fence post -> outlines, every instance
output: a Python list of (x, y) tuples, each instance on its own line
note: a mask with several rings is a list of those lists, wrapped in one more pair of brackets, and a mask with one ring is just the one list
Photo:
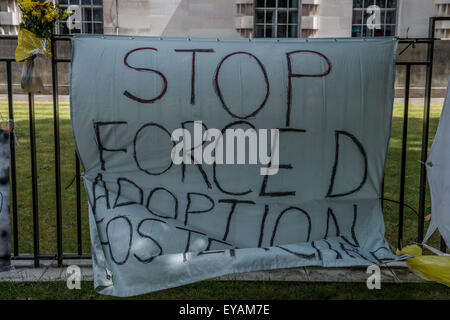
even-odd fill
[(34, 259), (34, 266), (39, 268), (39, 224), (38, 201), (37, 169), (36, 150), (35, 127), (34, 102), (34, 93), (28, 93), (29, 107), (29, 122), (30, 144), (31, 165), (32, 181), (32, 195), (33, 217), (33, 237)]
[(400, 174), (400, 189), (399, 210), (398, 233), (398, 248), (401, 249), (403, 245), (403, 233), (404, 211), (404, 202), (405, 186), (406, 164), (406, 155), (407, 141), (408, 119), (409, 96), (410, 84), (410, 77), (411, 65), (407, 63), (406, 68), (405, 90), (404, 95), (404, 111), (403, 120), (402, 143), (401, 171)]
[(62, 260), (63, 256), (62, 247), (62, 215), (61, 192), (61, 181), (60, 158), (60, 142), (59, 119), (59, 106), (58, 83), (58, 75), (56, 59), (56, 42), (53, 34), (51, 38), (52, 66), (52, 82), (53, 104), (54, 135), (54, 150), (55, 172), (55, 176), (56, 216), (57, 238), (57, 255), (58, 267), (62, 266)]
[[(13, 234), (13, 252), (14, 256), (18, 256), (19, 252), (18, 241), (18, 226), (17, 203), (17, 196), (16, 173), (15, 146), (15, 139), (10, 139), (10, 156), (11, 182), (12, 200)], [(8, 101), (9, 119), (14, 121), (13, 102), (12, 72), (11, 65), (11, 61), (7, 61), (7, 83)]]
[(421, 159), (420, 182), (419, 207), (418, 222), (418, 241), (420, 244), (423, 240), (424, 234), (424, 220), (425, 212), (426, 190), (427, 181), (426, 180), (426, 165), (425, 163), (427, 159), (428, 153), (429, 124), (432, 81), (433, 58), (434, 50), (434, 36), (435, 20), (432, 16), (429, 21), (429, 37), (431, 42), (428, 44), (427, 57), (428, 64), (426, 72), (425, 95), (425, 103), (423, 119), (422, 142)]
[(77, 217), (77, 243), (78, 255), (81, 256), (82, 254), (82, 227), (81, 222), (82, 224), (81, 215), (81, 191), (80, 170), (80, 161), (76, 152), (75, 152), (76, 174), (76, 195)]

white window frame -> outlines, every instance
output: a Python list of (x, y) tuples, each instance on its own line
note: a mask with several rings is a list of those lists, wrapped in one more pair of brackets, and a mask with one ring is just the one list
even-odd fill
[[(99, 0), (65, 0), (64, 0), (62, 4), (60, 0), (56, 2), (58, 2), (61, 8), (67, 9), (71, 5), (78, 5), (81, 9), (81, 15), (82, 19), (80, 25), (82, 29), (74, 29), (68, 30), (68, 33), (63, 34), (74, 34), (87, 33), (91, 34), (95, 33), (99, 34), (103, 34), (104, 30), (103, 7), (103, 2), (104, 1), (100, 0), (101, 4), (93, 4)], [(101, 9), (102, 13), (101, 20), (94, 20), (94, 9)], [(57, 24), (57, 33), (62, 34), (63, 30), (60, 24), (64, 24), (67, 22), (63, 21)], [(90, 9), (90, 13), (91, 19), (87, 21), (84, 12), (85, 9)], [(95, 30), (94, 25), (99, 26), (101, 30), (93, 31)], [(90, 4), (85, 4), (86, 1), (90, 1)]]
[[(352, 24), (351, 37), (375, 37), (375, 33), (377, 32), (377, 29), (367, 30), (368, 34), (364, 35), (365, 29), (367, 27), (366, 20), (367, 16), (366, 11), (367, 7), (371, 5), (379, 5), (381, 1), (385, 3), (383, 7), (379, 6), (380, 7), (381, 19), (380, 23), (383, 36), (394, 36), (397, 34), (398, 16), (398, 8), (399, 0), (396, 0), (395, 7), (391, 8), (392, 7), (386, 8), (387, 4), (392, 0), (361, 0), (361, 7), (355, 7), (354, 0), (352, 6)], [(387, 14), (388, 12), (392, 13), (393, 11), (395, 18), (395, 23), (387, 23)], [(354, 19), (355, 13), (361, 14), (361, 19), (360, 23), (354, 23)], [(353, 34), (354, 28), (360, 28), (360, 35), (358, 36)], [(386, 35), (387, 27), (389, 27), (394, 30), (392, 34)]]
[[(286, 12), (286, 23), (281, 24), (286, 27), (286, 34), (283, 38), (289, 38), (289, 26), (296, 26), (296, 35), (290, 38), (296, 37), (295, 38), (299, 37), (300, 33), (301, 6), (301, 0), (298, 0), (297, 8), (290, 8), (289, 6), (290, 0), (286, 0), (287, 2), (287, 7), (278, 7), (278, 2), (281, 0), (271, 0), (275, 3), (275, 7), (268, 7), (267, 4), (269, 0), (264, 0), (264, 7), (257, 7), (258, 0), (254, 0), (254, 37), (263, 38), (278, 38), (278, 12)], [(297, 23), (289, 23), (290, 12), (297, 12)], [(264, 19), (263, 23), (257, 21), (257, 12), (264, 12)], [(268, 10), (272, 12), (272, 23), (267, 23), (266, 19)], [(263, 30), (263, 37), (257, 35), (257, 28), (262, 26)], [(267, 33), (268, 26), (272, 28), (271, 34), (269, 36)]]

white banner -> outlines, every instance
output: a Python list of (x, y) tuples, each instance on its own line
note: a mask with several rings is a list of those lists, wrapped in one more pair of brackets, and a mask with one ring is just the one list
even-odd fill
[(89, 200), (91, 232), (96, 290), (104, 294), (127, 296), (158, 290), (231, 273), (315, 265), (328, 267), (378, 264), (396, 259), (384, 239), (384, 225), (380, 201), (383, 173), (390, 132), (393, 101), (396, 41), (392, 39), (314, 39), (258, 40), (174, 39), (83, 36), (74, 38), (71, 78), (71, 118), (77, 150), (85, 171), (85, 185)]

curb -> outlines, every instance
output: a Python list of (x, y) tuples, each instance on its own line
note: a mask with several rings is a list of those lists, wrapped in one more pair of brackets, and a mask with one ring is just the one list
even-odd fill
[[(283, 281), (306, 282), (320, 282), (324, 283), (335, 282), (347, 282), (366, 283), (369, 275), (366, 271), (367, 267), (338, 267), (334, 268), (314, 267), (301, 267), (297, 268), (279, 269), (226, 275), (213, 279), (221, 281)], [(68, 276), (66, 272), (66, 268), (71, 265), (76, 265), (80, 267), (82, 277), (82, 281), (93, 281), (93, 275), (92, 264), (90, 260), (80, 259), (75, 260), (65, 260), (64, 267), (57, 267), (57, 261), (43, 261), (40, 268), (33, 268), (33, 261), (12, 261), (15, 270), (0, 273), (0, 282), (37, 282), (60, 281), (66, 281)], [(408, 269), (405, 262), (396, 262), (381, 265), (381, 283), (422, 283), (426, 282), (413, 274)]]

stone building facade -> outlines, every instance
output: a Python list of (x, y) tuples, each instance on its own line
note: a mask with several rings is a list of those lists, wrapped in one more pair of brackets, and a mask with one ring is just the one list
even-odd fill
[[(77, 13), (70, 20), (59, 24), (56, 31), (61, 34), (86, 33), (175, 37), (247, 38), (269, 37), (370, 37), (375, 36), (428, 37), (429, 18), (433, 16), (450, 16), (450, 0), (52, 0)], [(444, 94), (450, 68), (450, 41), (436, 42), (433, 87), (433, 94), (438, 97)], [(16, 0), (0, 0), (0, 34), (17, 34), (20, 16)], [(423, 95), (425, 68), (416, 66), (411, 78), (412, 94)], [(408, 49), (400, 58), (412, 57), (419, 60), (425, 59), (426, 47), (418, 45)], [(450, 21), (436, 21), (436, 37), (450, 39)], [(13, 56), (16, 43), (11, 40), (0, 40), (0, 56)], [(68, 93), (68, 66), (62, 65), (60, 69), (61, 93)], [(398, 87), (398, 96), (402, 93), (403, 68), (398, 67), (397, 71)], [(51, 82), (50, 68), (44, 67), (43, 78), (49, 90)], [(60, 52), (66, 56), (70, 56), (70, 43), (61, 44)], [(20, 68), (14, 68), (14, 88), (18, 87), (17, 81), (20, 77)], [(4, 93), (6, 89), (4, 77), (0, 77), (0, 92)], [(368, 22), (374, 18), (375, 28), (369, 28)], [(4, 73), (4, 65), (0, 63), (0, 75)], [(46, 66), (49, 62), (40, 62)]]
[[(74, 17), (79, 23), (73, 23), (74, 28), (70, 31), (65, 23), (58, 28), (59, 33), (94, 33), (157, 36), (205, 37), (233, 38), (238, 37), (333, 37), (378, 36), (423, 37), (428, 36), (428, 22), (430, 16), (450, 16), (450, 0), (125, 0), (53, 0), (63, 6), (80, 12)], [(16, 0), (0, 0), (0, 34), (16, 34), (20, 20)], [(443, 21), (436, 24), (437, 37), (450, 38), (450, 22)], [(375, 30), (369, 30), (367, 23), (371, 16), (376, 18), (377, 25)], [(372, 6), (379, 8), (370, 12)]]

